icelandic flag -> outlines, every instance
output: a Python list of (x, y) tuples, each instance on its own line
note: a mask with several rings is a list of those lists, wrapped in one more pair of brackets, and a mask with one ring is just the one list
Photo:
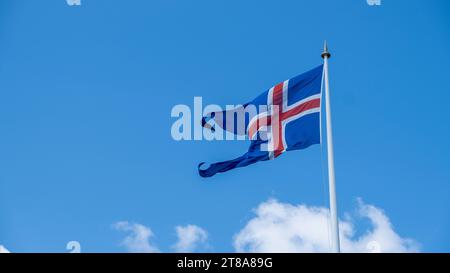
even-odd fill
[(202, 119), (202, 126), (215, 132), (217, 126), (233, 134), (248, 137), (251, 141), (248, 151), (243, 155), (235, 159), (211, 164), (203, 169), (204, 162), (199, 164), (198, 170), (201, 177), (210, 177), (218, 173), (225, 172), (235, 168), (244, 167), (257, 162), (274, 159), (286, 151), (304, 149), (314, 144), (321, 144), (321, 124), (320, 120), (321, 102), (321, 92), (323, 64), (305, 73), (275, 85), (250, 102), (231, 110), (211, 113)]

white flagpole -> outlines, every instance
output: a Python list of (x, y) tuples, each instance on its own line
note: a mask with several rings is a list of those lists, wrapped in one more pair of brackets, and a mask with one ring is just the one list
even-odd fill
[(324, 60), (324, 76), (325, 92), (326, 114), (326, 125), (327, 139), (328, 165), (329, 187), (330, 211), (331, 224), (332, 244), (332, 252), (339, 253), (340, 251), (339, 231), (337, 211), (336, 192), (335, 180), (334, 163), (333, 141), (332, 132), (331, 112), (330, 105), (329, 83), (328, 76), (328, 59), (332, 56), (328, 51), (326, 40), (325, 42), (324, 47), (324, 52), (322, 53), (322, 57)]

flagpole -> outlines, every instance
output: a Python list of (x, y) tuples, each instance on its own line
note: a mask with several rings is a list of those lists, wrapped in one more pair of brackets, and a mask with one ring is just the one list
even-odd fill
[(325, 40), (324, 50), (321, 56), (324, 60), (324, 76), (325, 92), (326, 114), (326, 126), (327, 140), (328, 166), (329, 188), (330, 212), (331, 224), (332, 246), (332, 252), (339, 253), (340, 251), (339, 231), (337, 211), (336, 190), (335, 180), (334, 163), (333, 139), (332, 134), (331, 110), (330, 107), (329, 83), (328, 76), (328, 60), (332, 55), (328, 52), (327, 44)]

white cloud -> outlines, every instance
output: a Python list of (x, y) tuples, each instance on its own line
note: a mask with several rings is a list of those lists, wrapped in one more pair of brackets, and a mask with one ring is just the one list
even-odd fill
[(154, 235), (151, 229), (143, 225), (136, 223), (130, 223), (126, 221), (122, 221), (114, 224), (113, 227), (118, 230), (123, 231), (129, 232), (129, 234), (121, 243), (121, 245), (125, 246), (128, 252), (139, 253), (151, 253), (160, 252), (158, 248), (149, 241)]
[[(281, 203), (276, 200), (270, 200), (259, 205), (255, 212), (257, 216), (250, 220), (246, 225), (234, 238), (234, 247), (237, 252), (328, 252), (330, 248), (329, 235), (329, 210), (323, 207), (311, 207), (304, 205), (293, 205), (285, 203)], [(374, 206), (365, 204), (359, 198), (358, 205), (358, 216), (369, 220), (372, 227), (360, 236), (355, 236), (355, 228), (352, 219), (340, 220), (340, 228), (341, 250), (345, 252), (415, 252), (419, 251), (417, 244), (413, 240), (403, 238), (395, 232), (389, 219), (382, 210)]]
[(2, 245), (0, 245), (0, 253), (9, 253), (11, 252)]
[(193, 252), (200, 246), (205, 246), (208, 238), (208, 234), (205, 230), (198, 226), (194, 225), (188, 225), (186, 226), (179, 226), (175, 227), (178, 239), (177, 243), (172, 248), (177, 252)]

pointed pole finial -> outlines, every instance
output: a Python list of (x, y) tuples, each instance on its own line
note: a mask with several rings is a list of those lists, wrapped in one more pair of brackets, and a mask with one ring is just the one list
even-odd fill
[(325, 39), (324, 46), (324, 50), (322, 54), (321, 53), (322, 58), (326, 58), (325, 57), (329, 59), (331, 56), (330, 52), (329, 54), (327, 43)]

